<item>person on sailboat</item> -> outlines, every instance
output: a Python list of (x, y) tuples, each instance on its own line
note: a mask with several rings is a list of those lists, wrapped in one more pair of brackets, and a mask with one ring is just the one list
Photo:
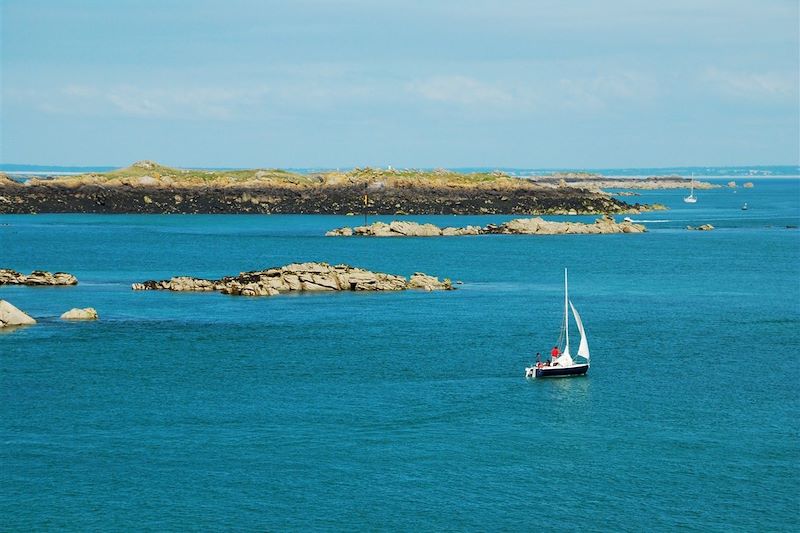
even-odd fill
[(536, 355), (536, 366), (537, 368), (541, 368), (542, 367), (541, 356), (540, 352), (537, 352)]
[(551, 352), (551, 358), (552, 364), (556, 364), (555, 360), (559, 357), (560, 353), (560, 352), (557, 346), (554, 346)]

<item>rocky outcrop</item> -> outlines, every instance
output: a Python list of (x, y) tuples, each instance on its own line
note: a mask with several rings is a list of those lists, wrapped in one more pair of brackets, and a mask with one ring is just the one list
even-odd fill
[(715, 229), (713, 225), (709, 224), (704, 224), (696, 227), (690, 225), (686, 226), (687, 231), (688, 230), (705, 231), (710, 231)]
[(94, 308), (88, 307), (90, 308), (73, 308), (66, 312), (62, 314), (60, 318), (64, 320), (97, 320), (99, 317), (97, 312)]
[(446, 227), (441, 230), (441, 236), (459, 236), (480, 235), (483, 229), (479, 226), (470, 225), (463, 227)]
[(67, 285), (76, 285), (78, 281), (76, 277), (68, 273), (60, 272), (53, 273), (45, 271), (34, 271), (27, 275), (21, 273), (10, 269), (0, 269), (0, 285), (15, 285), (46, 286)]
[(437, 277), (432, 276), (418, 272), (412, 275), (405, 288), (414, 289), (420, 289), (428, 291), (441, 290), (452, 290), (453, 288), (449, 279), (445, 279), (444, 282), (440, 281)]
[(0, 328), (14, 326), (35, 324), (37, 322), (34, 319), (16, 307), (6, 300), (0, 300)]
[(222, 290), (224, 287), (222, 280), (212, 280), (183, 276), (178, 276), (168, 280), (156, 281), (146, 281), (142, 283), (134, 283), (131, 287), (135, 290), (167, 290), (179, 292), (208, 291)]
[(727, 187), (731, 188), (735, 188), (737, 187), (737, 183), (734, 181), (730, 181), (727, 183)]
[(608, 234), (631, 233), (641, 233), (646, 232), (646, 226), (628, 221), (617, 223), (611, 216), (605, 216), (597, 219), (593, 224), (587, 224), (575, 222), (562, 222), (546, 221), (539, 217), (524, 219), (516, 219), (497, 226), (490, 225), (484, 228), (486, 233), (535, 235), (582, 234)]
[(440, 228), (432, 224), (422, 224), (410, 221), (393, 221), (390, 223), (378, 222), (365, 226), (359, 226), (352, 228), (348, 227), (338, 228), (327, 232), (325, 236), (366, 236), (389, 237), (397, 236), (402, 237), (456, 236), (457, 235), (477, 235), (481, 233), (481, 228), (477, 226), (469, 226), (462, 228), (456, 228), (452, 227)]
[(5, 172), (0, 172), (0, 185), (5, 186), (10, 186), (19, 185), (16, 181), (11, 179)]
[(643, 233), (647, 228), (643, 225), (634, 223), (630, 221), (616, 222), (613, 217), (605, 216), (597, 219), (593, 224), (588, 224), (576, 222), (563, 222), (547, 221), (539, 217), (531, 218), (517, 219), (498, 225), (490, 224), (483, 228), (476, 226), (468, 226), (461, 228), (439, 228), (434, 225), (403, 221), (403, 222), (394, 221), (388, 224), (381, 222), (376, 222), (370, 225), (351, 228), (347, 227), (335, 229), (327, 232), (325, 236), (369, 236), (380, 237), (403, 236), (453, 236), (495, 234), (534, 235), (586, 234)]
[(248, 296), (272, 296), (283, 292), (306, 291), (397, 291), (409, 289), (438, 290), (453, 290), (452, 284), (449, 279), (440, 280), (422, 273), (416, 273), (408, 280), (402, 276), (370, 271), (345, 265), (332, 266), (326, 263), (296, 263), (260, 271), (245, 272), (216, 280), (190, 277), (174, 277), (168, 280), (143, 282), (132, 284), (133, 290), (205, 291), (217, 291), (226, 294)]

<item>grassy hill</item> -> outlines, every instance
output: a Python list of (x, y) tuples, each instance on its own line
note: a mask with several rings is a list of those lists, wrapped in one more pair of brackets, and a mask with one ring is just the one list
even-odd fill
[(144, 185), (156, 182), (168, 185), (189, 186), (264, 184), (275, 185), (326, 186), (347, 185), (363, 183), (382, 183), (386, 185), (453, 186), (478, 186), (486, 184), (531, 185), (531, 181), (509, 176), (501, 172), (462, 173), (441, 169), (437, 170), (358, 168), (347, 171), (334, 171), (306, 174), (277, 169), (211, 170), (173, 168), (150, 161), (139, 161), (130, 166), (102, 173), (92, 173), (54, 178), (59, 182), (83, 183)]

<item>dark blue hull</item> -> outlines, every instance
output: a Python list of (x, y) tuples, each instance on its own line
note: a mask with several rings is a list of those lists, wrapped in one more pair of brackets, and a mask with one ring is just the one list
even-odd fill
[(568, 367), (551, 366), (547, 366), (539, 368), (536, 368), (536, 378), (553, 377), (567, 377), (584, 375), (587, 373), (589, 366), (587, 363), (582, 365), (576, 365)]

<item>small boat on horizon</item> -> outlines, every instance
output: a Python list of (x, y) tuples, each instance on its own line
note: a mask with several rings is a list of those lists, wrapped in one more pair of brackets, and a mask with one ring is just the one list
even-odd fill
[(686, 197), (683, 199), (685, 203), (696, 203), (698, 199), (694, 196), (693, 191), (693, 175), (692, 173), (691, 182), (691, 186), (690, 195)]
[[(589, 371), (589, 348), (582, 321), (575, 307), (569, 299), (567, 270), (565, 267), (564, 278), (565, 293), (564, 314), (564, 321), (562, 325), (562, 334), (554, 350), (557, 355), (553, 360), (546, 363), (537, 361), (535, 365), (525, 368), (525, 378), (568, 377), (584, 375)], [(580, 336), (580, 341), (577, 356), (584, 358), (587, 363), (577, 363), (571, 358), (569, 339), (569, 313), (571, 308)], [(565, 340), (563, 351), (559, 350), (560, 339), (562, 335)]]

